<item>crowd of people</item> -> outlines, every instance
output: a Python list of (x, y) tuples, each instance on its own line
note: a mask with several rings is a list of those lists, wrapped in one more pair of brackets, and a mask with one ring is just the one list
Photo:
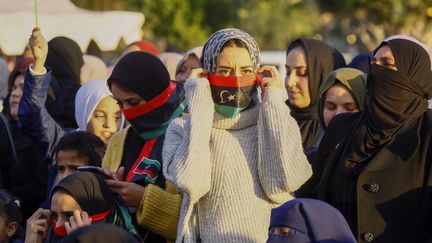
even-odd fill
[(153, 43), (145, 40), (134, 42), (127, 46), (114, 65), (109, 67), (98, 57), (83, 54), (75, 41), (65, 37), (57, 37), (47, 42), (41, 29), (37, 27), (32, 31), (27, 50), (10, 71), (0, 58), (0, 94), (4, 107), (0, 117), (0, 243), (79, 242), (270, 242), (432, 242), (432, 113), (428, 108), (428, 100), (432, 99), (432, 58), (430, 48), (413, 37), (399, 35), (386, 38), (370, 53), (361, 53), (348, 63), (337, 49), (320, 40), (304, 38), (297, 39), (286, 45), (286, 77), (281, 77), (274, 66), (260, 66), (260, 48), (254, 38), (243, 30), (228, 28), (213, 33), (205, 43), (184, 53), (161, 53)]

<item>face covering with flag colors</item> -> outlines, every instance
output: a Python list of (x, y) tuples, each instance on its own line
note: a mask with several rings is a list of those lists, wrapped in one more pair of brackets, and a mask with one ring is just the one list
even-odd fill
[(144, 104), (121, 110), (125, 117), (130, 123), (133, 129), (146, 141), (139, 155), (126, 176), (125, 180), (141, 184), (138, 182), (143, 180), (147, 183), (155, 184), (161, 171), (161, 167), (160, 158), (154, 158), (153, 154), (160, 154), (156, 150), (163, 146), (163, 139), (157, 139), (164, 135), (169, 124), (172, 120), (180, 116), (186, 107), (186, 102), (183, 98), (185, 93), (181, 86), (171, 81), (169, 86), (160, 94)]
[(239, 76), (217, 76), (208, 74), (208, 78), (210, 85), (213, 100), (215, 104), (215, 110), (222, 115), (226, 117), (232, 118), (242, 111), (249, 107), (255, 104), (252, 99), (252, 95), (256, 92), (256, 86), (259, 82), (261, 76), (260, 74), (256, 74), (238, 77)]

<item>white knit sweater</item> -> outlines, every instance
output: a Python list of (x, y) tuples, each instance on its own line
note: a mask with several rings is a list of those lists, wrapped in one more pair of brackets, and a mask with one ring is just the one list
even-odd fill
[(177, 236), (177, 242), (247, 242), (265, 242), (267, 238), (271, 209), (293, 198), (292, 192), (299, 188), (311, 175), (312, 170), (303, 152), (299, 128), (296, 122), (290, 115), (290, 111), (284, 102), (282, 90), (275, 88), (267, 88), (262, 102), (232, 118), (226, 118), (214, 112), (214, 107), (207, 78), (187, 80), (185, 88), (191, 115), (173, 121), (167, 130), (163, 152), (163, 171), (166, 179), (174, 183), (184, 194)]

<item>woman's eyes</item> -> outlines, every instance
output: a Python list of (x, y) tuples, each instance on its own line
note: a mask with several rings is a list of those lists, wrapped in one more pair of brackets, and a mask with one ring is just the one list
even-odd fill
[[(303, 77), (307, 77), (308, 75), (308, 70), (306, 69), (294, 69), (296, 73), (297, 76)], [(286, 76), (290, 76), (291, 74), (291, 70), (292, 69), (288, 68), (286, 70)]]
[(132, 106), (136, 106), (140, 103), (139, 102), (137, 99), (136, 101), (134, 100), (132, 101), (128, 101), (128, 105), (134, 107)]

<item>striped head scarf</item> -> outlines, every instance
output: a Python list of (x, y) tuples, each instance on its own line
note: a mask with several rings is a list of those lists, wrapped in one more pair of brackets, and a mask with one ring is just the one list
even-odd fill
[(217, 65), (219, 56), (223, 46), (228, 41), (233, 39), (237, 39), (241, 41), (246, 45), (252, 61), (255, 71), (259, 68), (260, 62), (260, 52), (258, 44), (252, 36), (246, 32), (238, 29), (232, 28), (226, 28), (228, 29), (223, 29), (216, 32), (210, 36), (203, 49), (201, 60), (201, 62), (203, 69), (213, 74), (216, 70)]

